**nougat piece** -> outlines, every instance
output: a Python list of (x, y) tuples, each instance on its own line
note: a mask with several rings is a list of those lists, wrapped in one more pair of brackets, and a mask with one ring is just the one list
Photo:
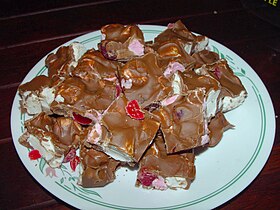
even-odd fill
[(205, 145), (209, 142), (207, 117), (206, 119), (205, 114), (205, 92), (202, 88), (190, 91), (183, 95), (175, 95), (161, 102), (162, 105), (159, 109), (154, 111), (153, 114), (159, 118), (161, 124), (161, 128), (165, 142), (166, 146), (167, 153), (170, 154), (191, 149), (194, 148)]
[(73, 117), (73, 113), (91, 119), (93, 124), (95, 122), (99, 119), (101, 113), (108, 108), (108, 107), (112, 102), (115, 98), (116, 92), (117, 91), (115, 87), (109, 85), (105, 85), (104, 87), (97, 90), (93, 92), (88, 90), (86, 84), (80, 78), (74, 77), (69, 77), (55, 87), (55, 101), (51, 104), (51, 108), (55, 114), (61, 115), (69, 117)]
[(128, 103), (130, 102), (122, 93), (109, 107), (103, 115), (100, 123), (96, 123), (93, 127), (88, 136), (87, 139), (88, 142), (97, 146), (103, 151), (115, 159), (125, 162), (131, 163), (138, 162), (148, 147), (152, 142), (159, 128), (160, 123), (147, 111), (137, 110), (143, 114), (143, 119), (138, 119), (132, 118), (127, 110)]
[(150, 189), (162, 190), (171, 189), (188, 189), (192, 181), (195, 177), (196, 171), (194, 163), (195, 158), (194, 154), (192, 150), (184, 153), (176, 154), (167, 154), (165, 147), (164, 141), (162, 135), (158, 135), (155, 139), (154, 142), (144, 155), (140, 162), (140, 166), (138, 172), (136, 186), (142, 186), (143, 188)]
[(98, 187), (102, 187), (114, 181), (115, 179), (115, 172), (118, 168), (120, 164), (120, 162), (115, 160), (109, 156), (102, 152), (97, 150), (92, 147), (88, 147), (83, 144), (82, 144), (80, 148), (80, 157), (81, 161), (79, 169), (79, 177), (78, 184), (86, 188)]
[(53, 87), (52, 86), (52, 79), (44, 75), (41, 75), (34, 78), (30, 81), (24, 84), (21, 84), (18, 89), (21, 99), (20, 101), (21, 109), (25, 114), (25, 112), (31, 115), (35, 115), (44, 112), (51, 114), (52, 112), (50, 109), (50, 105), (53, 101), (55, 97), (55, 91)]
[(159, 58), (159, 65), (163, 67), (164, 69), (164, 77), (168, 77), (177, 71), (185, 72), (183, 71), (188, 70), (189, 70), (193, 68), (195, 63), (195, 59), (189, 54), (185, 51), (184, 46), (181, 39), (179, 38), (174, 34), (172, 36), (172, 32), (169, 32), (170, 29), (168, 29), (162, 33), (168, 33), (170, 39), (165, 39), (164, 35), (161, 39), (160, 36), (155, 38), (155, 41), (150, 47), (158, 54)]
[(214, 78), (220, 83), (221, 87), (221, 93), (219, 105), (221, 110), (224, 112), (226, 112), (235, 108), (239, 106), (244, 102), (246, 97), (247, 97), (247, 92), (240, 79), (237, 77), (229, 66), (226, 60), (222, 59), (220, 59), (220, 60), (212, 64), (208, 64), (204, 65), (200, 68), (195, 70), (196, 73), (200, 75), (209, 75)]
[(193, 53), (201, 51), (205, 49), (208, 44), (208, 39), (206, 36), (196, 35), (189, 31), (186, 27), (182, 22), (182, 21), (179, 20), (176, 22), (168, 25), (168, 28), (158, 35), (154, 40), (155, 45), (159, 45), (165, 42), (172, 42), (176, 41), (180, 44), (187, 54), (192, 55)]
[(193, 68), (195, 63), (195, 59), (190, 55), (186, 53), (184, 49), (181, 45), (178, 40), (167, 40), (166, 42), (160, 43), (155, 43), (152, 47), (158, 55), (159, 57), (159, 65), (163, 67), (164, 69), (164, 75), (167, 77), (172, 74), (176, 70), (183, 72), (186, 70), (189, 70)]
[(33, 118), (25, 122), (25, 126), (26, 130), (19, 139), (19, 142), (23, 145), (30, 148), (37, 149), (49, 165), (54, 168), (60, 167), (63, 161), (66, 154), (72, 149), (77, 149), (83, 136), (83, 131), (81, 126), (70, 118), (60, 117), (57, 118), (51, 117), (42, 112)]
[(181, 93), (184, 94), (184, 93), (189, 91), (190, 90), (196, 90), (197, 88), (204, 89), (205, 91), (205, 115), (207, 119), (208, 123), (216, 114), (216, 113), (220, 111), (219, 103), (221, 95), (221, 90), (222, 88), (220, 83), (210, 75), (199, 75), (193, 71), (186, 71), (183, 73), (178, 72), (179, 76), (181, 85)]
[(140, 58), (135, 58), (127, 62), (120, 70), (121, 85), (123, 89), (124, 93), (128, 100), (132, 100), (136, 99), (142, 107), (148, 106), (153, 103), (157, 103), (173, 93), (173, 89), (172, 88), (171, 83), (168, 79), (164, 77), (163, 73), (163, 69), (159, 66), (158, 61), (157, 55), (154, 53), (149, 53), (144, 56)]
[(67, 46), (63, 46), (59, 48), (58, 49), (55, 53), (52, 53), (48, 55), (45, 61), (45, 65), (47, 66), (48, 70), (48, 76), (51, 78), (55, 76), (62, 77), (66, 77), (71, 76), (71, 73), (73, 70), (77, 65), (78, 61), (81, 57), (86, 51), (86, 49), (84, 45), (80, 43), (76, 42), (75, 42)]
[(132, 58), (144, 55), (144, 37), (143, 33), (137, 25), (131, 25), (113, 24), (109, 24), (101, 27), (102, 38), (101, 43), (98, 44), (99, 49), (106, 58), (110, 60), (115, 60), (126, 61)]
[(221, 140), (225, 131), (234, 127), (233, 125), (229, 123), (222, 112), (218, 112), (215, 116), (216, 117), (212, 118), (209, 124), (208, 128), (210, 133), (209, 134), (210, 140), (208, 144), (208, 146), (210, 146), (212, 147), (217, 145)]
[(98, 51), (91, 49), (86, 52), (80, 59), (77, 66), (72, 72), (72, 77), (67, 77), (55, 87), (55, 99), (51, 106), (54, 113), (66, 116), (71, 116), (75, 113), (82, 116), (90, 119), (95, 122), (101, 113), (108, 108), (108, 107), (121, 92), (119, 81), (117, 77), (117, 70), (119, 67), (119, 63), (105, 59), (103, 55)]
[[(78, 63), (78, 64), (72, 73), (72, 76), (80, 78), (82, 81), (86, 86), (87, 90), (92, 91), (90, 92), (95, 92), (107, 86), (114, 86), (115, 89), (117, 84), (118, 86), (118, 80), (117, 76), (118, 72), (118, 69), (120, 65), (118, 62), (109, 60), (104, 57), (101, 52), (98, 51), (93, 49), (90, 49), (82, 56)], [(109, 94), (114, 94), (113, 90), (112, 93), (108, 92), (106, 93)]]

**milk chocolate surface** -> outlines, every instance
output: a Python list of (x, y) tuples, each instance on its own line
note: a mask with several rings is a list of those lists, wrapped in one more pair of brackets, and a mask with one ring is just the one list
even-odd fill
[(50, 104), (53, 99), (54, 96), (53, 91), (51, 88), (54, 82), (54, 80), (44, 75), (41, 75), (34, 78), (30, 81), (24, 84), (21, 84), (18, 89), (20, 97), (21, 97), (20, 103), (21, 111), (25, 113), (27, 113), (31, 115), (35, 115), (38, 114), (43, 111), (48, 113), (49, 114), (53, 113), (50, 109)]
[(162, 130), (166, 146), (167, 153), (170, 154), (186, 150), (197, 147), (203, 145), (202, 136), (207, 135), (205, 124), (203, 105), (204, 97), (204, 91), (200, 89), (196, 89), (198, 90), (188, 92), (186, 95), (178, 96), (176, 100), (172, 103), (166, 106), (162, 106), (159, 110), (154, 110), (153, 114), (159, 117), (161, 124), (161, 130)]
[(51, 79), (48, 77), (44, 75), (40, 75), (40, 76), (35, 77), (30, 81), (24, 84), (20, 85), (18, 89), (20, 93), (21, 94), (26, 91), (40, 91), (45, 87), (50, 87), (52, 83)]
[(204, 36), (197, 36), (190, 32), (183, 23), (179, 20), (173, 24), (169, 24), (171, 25), (154, 39), (154, 46), (163, 44), (161, 43), (170, 42), (178, 42), (188, 54), (193, 54), (195, 51), (196, 46), (203, 40), (207, 38)]
[(60, 100), (56, 100), (52, 103), (51, 108), (54, 113), (61, 115), (68, 116), (72, 116), (73, 111), (83, 115), (88, 111), (94, 110), (102, 112), (109, 106), (116, 96), (116, 87), (111, 85), (113, 84), (109, 81), (104, 81), (104, 87), (97, 89), (95, 92), (89, 91), (84, 83), (80, 78), (74, 77), (67, 78), (61, 83), (56, 87), (56, 97), (61, 99)]
[(110, 138), (106, 140), (102, 138), (100, 143), (106, 143), (109, 147), (113, 147), (122, 153), (131, 157), (134, 161), (138, 162), (147, 148), (153, 140), (159, 128), (159, 122), (154, 119), (152, 115), (145, 111), (145, 119), (141, 120), (132, 119), (131, 117), (127, 115), (125, 108), (128, 104), (128, 100), (122, 95), (112, 103), (106, 112), (103, 116), (102, 120), (102, 124), (107, 128), (110, 134)]
[(69, 46), (63, 46), (59, 48), (56, 53), (53, 53), (49, 54), (45, 61), (45, 63), (48, 68), (48, 75), (50, 78), (54, 76), (54, 75), (65, 76), (69, 75), (69, 74), (73, 69), (74, 68), (71, 64), (74, 59), (74, 54), (73, 49)]
[(158, 61), (157, 55), (153, 53), (149, 53), (144, 56), (140, 58), (136, 58), (129, 61), (124, 65), (120, 71), (121, 83), (124, 90), (125, 96), (129, 99), (127, 100), (132, 100), (136, 99), (140, 103), (142, 107), (146, 107), (152, 103), (162, 100), (172, 93), (173, 90), (171, 86), (171, 82), (163, 76), (163, 69), (159, 66)]
[(25, 121), (25, 126), (29, 132), (33, 132), (32, 131), (33, 128), (37, 128), (42, 130), (46, 132), (50, 132), (52, 131), (53, 123), (53, 118), (52, 118), (44, 113), (45, 112), (43, 112), (38, 115), (34, 117), (29, 120)]
[(126, 61), (133, 57), (142, 55), (144, 51), (144, 37), (142, 32), (137, 25), (127, 25), (127, 26), (119, 24), (109, 24), (101, 28), (101, 32), (104, 39), (103, 39), (99, 45), (99, 49), (105, 57), (111, 60), (121, 60)]
[(178, 73), (180, 74), (182, 79), (183, 79), (183, 86), (184, 84), (183, 90), (185, 91), (190, 90), (194, 90), (198, 88), (205, 88), (206, 92), (207, 92), (212, 89), (214, 90), (218, 90), (221, 89), (221, 85), (220, 84), (217, 80), (212, 77), (208, 75), (199, 75), (197, 74), (193, 71), (186, 71), (183, 73)]
[(223, 113), (222, 112), (218, 112), (215, 117), (211, 120), (208, 127), (210, 132), (209, 137), (210, 137), (209, 146), (216, 146), (221, 140), (223, 136), (223, 133), (227, 130), (234, 127), (234, 126), (229, 123), (226, 119)]
[(71, 118), (61, 117), (59, 117), (54, 120), (52, 131), (58, 138), (60, 143), (65, 145), (69, 147), (75, 146), (77, 149), (77, 146), (83, 138), (83, 132), (81, 126)]
[(243, 85), (238, 77), (234, 75), (234, 73), (230, 67), (229, 66), (226, 60), (222, 59), (212, 64), (209, 64), (202, 67), (202, 71), (205, 71), (218, 81), (221, 84), (223, 91), (224, 96), (230, 96), (234, 97), (239, 95), (242, 91), (246, 91)]
[(81, 161), (82, 173), (80, 174), (79, 183), (82, 187), (88, 188), (95, 187), (102, 187), (114, 181), (115, 179), (115, 172), (118, 166), (119, 166), (119, 162), (109, 157), (109, 156), (102, 152), (98, 151), (93, 148), (86, 148), (83, 144), (80, 149), (80, 155)]
[(53, 144), (63, 150), (65, 150), (66, 154), (71, 147), (77, 148), (80, 142), (81, 137), (83, 136), (83, 132), (81, 126), (70, 118), (60, 117), (56, 118), (50, 117), (43, 112), (31, 119), (25, 122), (25, 126), (28, 132), (33, 135), (39, 138), (39, 139), (45, 135), (50, 136)]
[[(194, 163), (195, 157), (193, 152), (188, 152), (180, 154), (174, 154), (168, 155), (165, 148), (165, 144), (162, 135), (158, 135), (155, 139), (153, 144), (151, 146), (147, 151), (141, 160), (140, 164), (139, 173), (144, 169), (153, 174), (158, 175), (164, 178), (170, 177), (175, 178), (185, 178), (187, 182), (185, 189), (189, 188), (191, 180), (195, 179), (195, 174), (196, 172)], [(139, 179), (137, 182), (138, 186), (140, 184)]]
[(197, 52), (192, 55), (192, 56), (195, 60), (195, 68), (199, 68), (204, 64), (211, 64), (219, 60), (219, 55), (217, 53), (207, 50), (203, 50), (198, 52)]
[(110, 85), (116, 85), (117, 79), (117, 69), (119, 68), (119, 64), (116, 62), (105, 59), (101, 52), (91, 49), (90, 49), (82, 56), (78, 63), (77, 67), (73, 70), (72, 75), (75, 77), (79, 77), (83, 83), (85, 83), (87, 90), (94, 92), (100, 89), (105, 87), (109, 82), (113, 83)]
[(186, 69), (190, 69), (193, 68), (195, 61), (196, 60), (187, 53), (186, 52), (181, 45), (178, 40), (170, 40), (172, 41), (168, 41), (161, 43), (156, 43), (153, 45), (153, 49), (158, 53), (159, 57), (160, 66), (163, 66), (165, 69), (169, 63), (172, 62), (178, 62), (182, 64)]
[(143, 32), (141, 31), (137, 25), (127, 25), (127, 26), (120, 24), (110, 24), (103, 26), (101, 29), (101, 33), (105, 35), (105, 39), (107, 40), (120, 42), (123, 43), (132, 37), (136, 38), (140, 40), (144, 40)]
[(62, 117), (58, 118), (50, 117), (43, 112), (27, 121), (25, 123), (26, 132), (21, 135), (19, 142), (23, 145), (32, 149), (38, 150), (42, 156), (51, 167), (55, 168), (60, 167), (65, 157), (71, 149), (75, 151), (79, 146), (81, 139), (84, 138), (83, 131), (80, 125), (69, 118)]

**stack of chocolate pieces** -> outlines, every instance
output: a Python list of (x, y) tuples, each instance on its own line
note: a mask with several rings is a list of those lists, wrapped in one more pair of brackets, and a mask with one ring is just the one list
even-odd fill
[(145, 42), (143, 33), (137, 25), (110, 24), (101, 28), (102, 38), (97, 49), (86, 50), (82, 44), (76, 43), (59, 48), (56, 53), (50, 54), (45, 61), (49, 73), (45, 76), (39, 76), (19, 87), (22, 111), (34, 117), (25, 122), (26, 130), (19, 140), (21, 144), (32, 149), (37, 149), (51, 167), (60, 167), (74, 151), (81, 159), (78, 184), (84, 187), (101, 187), (115, 180), (115, 171), (120, 167), (139, 167), (138, 174), (135, 178), (136, 186), (151, 189), (163, 190), (170, 189), (188, 189), (191, 182), (195, 177), (195, 149), (201, 147), (214, 146), (221, 140), (224, 131), (233, 127), (226, 119), (223, 113), (231, 110), (242, 104), (247, 96), (247, 92), (238, 77), (236, 77), (225, 59), (220, 59), (217, 54), (208, 50), (208, 38), (204, 36), (198, 36), (190, 32), (181, 21), (168, 25), (167, 29), (157, 36), (153, 42)]

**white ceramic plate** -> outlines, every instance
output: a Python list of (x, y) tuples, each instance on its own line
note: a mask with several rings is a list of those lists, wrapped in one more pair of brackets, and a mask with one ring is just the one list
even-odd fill
[[(228, 62), (237, 76), (239, 76), (245, 87), (248, 92), (248, 97), (242, 106), (226, 114), (227, 119), (237, 127), (224, 133), (223, 139), (216, 147), (207, 149), (196, 157), (196, 177), (189, 190), (169, 190), (165, 191), (147, 190), (134, 187), (136, 176), (136, 171), (130, 171), (126, 169), (122, 169), (118, 170), (116, 179), (113, 183), (101, 188), (84, 189), (76, 184), (78, 172), (73, 172), (66, 163), (61, 169), (51, 170), (42, 159), (31, 161), (28, 157), (28, 150), (18, 143), (18, 138), (23, 132), (24, 128), (23, 123), (29, 117), (19, 111), (19, 96), (15, 95), (11, 116), (11, 126), (12, 134), (15, 146), (21, 160), (32, 176), (44, 187), (50, 192), (67, 203), (80, 209), (189, 209), (210, 209), (219, 206), (238, 194), (252, 182), (261, 170), (266, 162), (272, 148), (275, 132), (275, 118), (273, 106), (267, 90), (261, 80), (252, 68), (241, 58), (229, 49), (211, 39), (209, 45), (210, 49), (218, 53), (222, 57), (228, 60)], [(87, 48), (96, 47), (101, 38), (100, 31), (96, 31), (82, 36), (63, 45), (68, 45), (74, 41), (78, 41), (86, 45)], [(26, 76), (23, 83), (29, 81), (36, 76), (47, 72), (44, 63), (45, 57), (38, 62)], [(146, 41), (151, 40), (162, 31), (166, 28), (163, 26), (140, 26), (144, 33)]]

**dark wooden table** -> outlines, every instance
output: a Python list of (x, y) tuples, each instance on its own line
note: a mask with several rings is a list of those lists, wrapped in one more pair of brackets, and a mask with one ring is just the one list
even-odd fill
[[(126, 24), (133, 23), (166, 25), (180, 19), (193, 31), (206, 35), (228, 47), (234, 51), (250, 64), (264, 82), (271, 96), (275, 108), (276, 120), (280, 110), (280, 43), (279, 12), (280, 2), (276, 2), (276, 6), (272, 5), (273, 1), (266, 0), (244, 1), (231, 0), (227, 1), (221, 0), (142, 0), (138, 1), (104, 0), (92, 1), (88, 0), (46, 1), (24, 0), (20, 1), (12, 0), (3, 0), (0, 7), (0, 67), (1, 75), (0, 80), (1, 112), (0, 123), (0, 164), (1, 168), (0, 179), (0, 209), (69, 209), (73, 208), (55, 197), (47, 191), (30, 175), (21, 162), (15, 150), (12, 140), (10, 126), (10, 115), (12, 103), (18, 86), (30, 69), (45, 55), (58, 46), (78, 36), (98, 29), (102, 26), (109, 23), (119, 23)], [(223, 209), (280, 209), (280, 139), (279, 126), (277, 126), (274, 144), (269, 160), (257, 178), (241, 194), (219, 207)]]

